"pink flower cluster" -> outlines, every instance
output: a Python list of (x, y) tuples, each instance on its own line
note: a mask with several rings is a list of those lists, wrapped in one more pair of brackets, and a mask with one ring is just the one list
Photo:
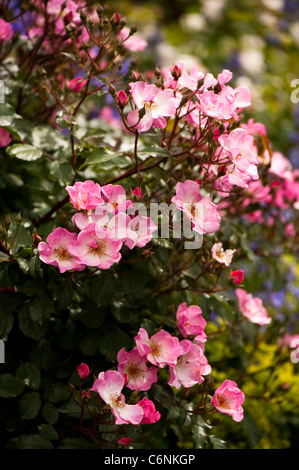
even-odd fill
[[(115, 263), (119, 262), (122, 256), (120, 250), (124, 244), (130, 249), (136, 247), (144, 247), (152, 238), (152, 234), (157, 228), (151, 218), (144, 215), (135, 215), (132, 201), (127, 199), (125, 189), (120, 185), (109, 184), (102, 187), (97, 183), (89, 180), (83, 182), (78, 182), (71, 186), (66, 187), (70, 197), (70, 201), (78, 212), (73, 217), (73, 221), (78, 233), (73, 233), (64, 228), (58, 227), (48, 236), (46, 242), (38, 243), (39, 256), (42, 261), (51, 265), (58, 266), (61, 273), (70, 270), (82, 271), (87, 266), (94, 266), (100, 269), (108, 269)], [(132, 208), (131, 215), (126, 212), (128, 208)]]
[(160, 417), (160, 413), (156, 410), (153, 402), (146, 397), (134, 405), (126, 405), (124, 396), (121, 392), (124, 386), (132, 390), (148, 391), (158, 378), (158, 370), (169, 367), (169, 385), (178, 389), (182, 387), (189, 388), (196, 384), (202, 383), (205, 375), (211, 374), (211, 368), (204, 354), (204, 344), (206, 337), (204, 330), (206, 322), (202, 316), (202, 310), (195, 305), (187, 307), (185, 302), (177, 308), (177, 319), (178, 327), (184, 338), (191, 335), (194, 340), (184, 339), (180, 341), (178, 337), (171, 335), (168, 331), (161, 329), (150, 337), (144, 328), (140, 328), (135, 338), (136, 345), (129, 353), (123, 348), (118, 352), (117, 359), (118, 363), (117, 370), (111, 370), (100, 373), (91, 390), (96, 391), (110, 407), (116, 419), (116, 424), (132, 423), (137, 424), (148, 424), (156, 422)]
[[(127, 404), (122, 390), (125, 386), (130, 389), (145, 392), (149, 390), (153, 384), (157, 382), (159, 369), (169, 368), (169, 377), (168, 384), (178, 390), (182, 387), (188, 389), (204, 381), (204, 377), (210, 374), (212, 370), (204, 353), (204, 348), (207, 337), (204, 331), (207, 321), (203, 318), (201, 308), (193, 304), (189, 306), (184, 302), (178, 306), (176, 314), (178, 328), (184, 339), (182, 340), (162, 329), (150, 337), (144, 328), (140, 328), (135, 338), (136, 346), (129, 353), (123, 348), (118, 352), (117, 359), (118, 363), (117, 370), (109, 370), (105, 372), (101, 372), (90, 390), (97, 392), (106, 404), (110, 405), (116, 424), (150, 424), (160, 420), (160, 414), (156, 409), (154, 403), (146, 397), (132, 405)], [(236, 421), (241, 421), (243, 417), (242, 403), (245, 397), (242, 391), (231, 380), (226, 380), (215, 392), (211, 402), (218, 411), (229, 414)], [(80, 367), (84, 377), (89, 373), (82, 364)]]

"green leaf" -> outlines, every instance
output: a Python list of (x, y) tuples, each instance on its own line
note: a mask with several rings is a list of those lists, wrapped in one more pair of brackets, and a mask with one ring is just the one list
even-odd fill
[(85, 167), (89, 165), (94, 165), (109, 161), (118, 157), (121, 155), (119, 152), (109, 150), (109, 149), (101, 147), (98, 148), (93, 150), (87, 153), (83, 153), (82, 157), (85, 158), (85, 162), (81, 165), (80, 170)]
[(73, 179), (74, 175), (72, 167), (66, 162), (60, 162), (57, 160), (53, 161), (50, 166), (50, 171), (51, 175), (55, 177), (63, 186), (65, 186), (71, 183)]
[(30, 316), (33, 321), (38, 323), (41, 325), (50, 315), (54, 313), (54, 306), (53, 302), (49, 297), (48, 295), (44, 294), (38, 297), (37, 297), (29, 303), (28, 304)]
[(28, 309), (27, 305), (25, 305), (20, 309), (19, 314), (19, 326), (24, 335), (34, 339), (38, 340), (43, 336), (45, 335), (47, 331), (47, 327), (45, 325), (41, 325), (31, 319)]
[(209, 437), (214, 449), (227, 449), (228, 447), (227, 443), (225, 441), (214, 435), (210, 435)]
[(32, 146), (28, 144), (14, 144), (10, 146), (9, 146), (6, 151), (12, 157), (25, 161), (30, 162), (35, 161), (41, 158), (42, 156), (42, 151), (39, 149)]
[(52, 385), (49, 395), (49, 398), (48, 398), (51, 403), (56, 403), (68, 399), (70, 395), (70, 393), (67, 386), (63, 384), (58, 383)]
[(42, 424), (38, 426), (38, 429), (41, 436), (47, 439), (52, 440), (58, 440), (59, 438), (58, 434), (54, 427), (49, 424)]
[(15, 114), (13, 109), (12, 106), (7, 103), (0, 103), (0, 127), (3, 127), (11, 125), (12, 122)]
[(154, 147), (147, 147), (139, 149), (138, 150), (138, 155), (141, 154), (146, 154), (146, 156), (169, 157), (173, 156), (172, 155), (170, 151), (166, 148)]
[(52, 425), (57, 422), (57, 421), (59, 417), (59, 413), (55, 406), (50, 403), (46, 403), (43, 407), (42, 410), (42, 414), (45, 419), (48, 423)]
[(5, 337), (7, 337), (13, 326), (14, 320), (13, 314), (11, 312), (7, 311), (1, 311), (0, 309), (0, 336)]
[(23, 383), (32, 389), (36, 390), (40, 387), (41, 377), (39, 369), (33, 364), (29, 362), (25, 363), (21, 364), (17, 370), (16, 375), (25, 382)]
[(18, 442), (17, 447), (20, 449), (52, 449), (53, 445), (50, 441), (39, 434), (34, 434), (30, 435), (25, 435), (21, 436)]
[(22, 419), (34, 419), (38, 414), (41, 407), (41, 399), (38, 393), (34, 392), (31, 392), (26, 394), (20, 399), (18, 404), (20, 409)]
[(198, 425), (194, 425), (192, 428), (192, 435), (196, 448), (200, 449), (204, 447), (207, 442), (207, 437), (206, 432), (203, 426)]
[(7, 373), (0, 376), (0, 397), (4, 398), (11, 397), (15, 397), (19, 395), (23, 392), (25, 385), (23, 381), (19, 378), (10, 374)]
[(100, 352), (105, 356), (110, 359), (115, 361), (117, 358), (117, 354), (122, 347), (129, 348), (131, 344), (131, 338), (125, 333), (119, 329), (115, 329), (115, 330), (108, 332), (105, 337), (100, 344)]

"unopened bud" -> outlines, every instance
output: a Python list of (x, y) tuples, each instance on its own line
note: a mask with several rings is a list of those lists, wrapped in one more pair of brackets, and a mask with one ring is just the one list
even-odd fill
[(120, 90), (117, 94), (116, 99), (118, 103), (121, 107), (123, 107), (127, 104), (128, 100), (128, 98), (124, 90)]
[(129, 36), (131, 36), (137, 32), (137, 27), (138, 26), (134, 25), (132, 27), (131, 25)]
[(11, 220), (10, 215), (8, 215), (4, 218), (3, 222), (3, 226), (5, 230), (8, 230), (10, 226), (11, 222)]
[(15, 221), (17, 226), (21, 224), (22, 219), (21, 214), (21, 212), (19, 212), (15, 218)]
[(111, 17), (110, 22), (113, 28), (115, 28), (119, 26), (120, 24), (120, 15), (117, 13), (116, 13)]

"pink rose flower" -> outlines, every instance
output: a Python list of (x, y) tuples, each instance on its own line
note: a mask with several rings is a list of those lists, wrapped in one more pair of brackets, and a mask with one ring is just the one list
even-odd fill
[(128, 446), (131, 442), (132, 439), (128, 437), (122, 437), (124, 438), (120, 438), (118, 441), (118, 443), (124, 445), (124, 446)]
[(148, 398), (144, 397), (143, 399), (137, 402), (137, 405), (141, 406), (144, 412), (142, 420), (140, 424), (152, 424), (156, 422), (160, 419), (161, 415), (156, 409), (154, 403), (150, 400)]
[(67, 270), (73, 269), (79, 271), (85, 269), (85, 264), (80, 261), (80, 259), (71, 253), (69, 248), (71, 243), (77, 242), (77, 234), (70, 232), (64, 228), (58, 227), (47, 237), (46, 242), (40, 242), (38, 245), (39, 256), (41, 260), (47, 264), (58, 266), (60, 272), (63, 273)]
[(250, 322), (255, 323), (261, 325), (269, 324), (272, 320), (269, 316), (267, 311), (264, 307), (261, 299), (257, 297), (253, 297), (253, 295), (246, 292), (244, 289), (239, 288), (235, 290), (238, 299), (239, 307), (242, 313)]
[(13, 30), (12, 25), (1, 18), (0, 19), (0, 41), (7, 41), (7, 42), (11, 40), (13, 36)]
[(69, 194), (71, 202), (77, 210), (91, 210), (95, 209), (99, 205), (104, 203), (104, 202), (101, 196), (101, 188), (99, 184), (94, 182), (90, 180), (83, 182), (77, 182), (72, 186), (67, 186), (66, 189)]
[(135, 339), (138, 351), (141, 356), (145, 356), (147, 360), (158, 367), (163, 368), (167, 365), (171, 366), (175, 366), (177, 362), (177, 359), (180, 354), (181, 350), (178, 338), (171, 336), (166, 330), (161, 330), (156, 333), (149, 338), (147, 333), (145, 329), (140, 328), (138, 333)]
[(125, 403), (125, 398), (121, 391), (123, 389), (125, 381), (124, 377), (117, 371), (113, 370), (109, 370), (105, 372), (101, 372), (90, 390), (98, 393), (106, 404), (110, 405), (112, 413), (115, 417), (115, 424), (119, 425), (133, 423), (131, 424), (139, 425), (143, 417), (143, 410), (141, 406), (137, 405), (130, 405)]
[(178, 389), (182, 386), (186, 388), (189, 388), (204, 381), (204, 375), (207, 375), (211, 373), (211, 367), (208, 363), (208, 361), (204, 354), (202, 346), (187, 340), (180, 341), (181, 353), (175, 366), (169, 368), (170, 372), (170, 378), (168, 384)]
[(11, 137), (9, 133), (9, 132), (2, 128), (0, 128), (0, 147), (6, 147), (11, 141)]
[(233, 279), (233, 283), (236, 284), (241, 284), (244, 279), (244, 271), (242, 270), (236, 270), (232, 272), (231, 271), (230, 278), (231, 278)]
[(258, 161), (258, 157), (257, 150), (254, 144), (254, 139), (246, 130), (241, 128), (233, 129), (229, 134), (224, 134), (219, 137), (219, 142), (231, 160), (235, 167), (240, 171), (251, 177), (251, 179), (258, 179), (257, 167)]
[(185, 338), (189, 335), (197, 335), (193, 340), (200, 342), (205, 342), (208, 336), (203, 332), (206, 325), (206, 321), (202, 315), (202, 311), (201, 308), (195, 305), (187, 306), (186, 302), (179, 304), (176, 314), (176, 317), (179, 329), (183, 337)]
[(101, 191), (102, 189), (102, 194), (107, 204), (108, 211), (112, 213), (125, 212), (132, 204), (132, 200), (127, 200), (125, 188), (123, 186), (119, 185), (108, 184), (101, 187)]
[(231, 250), (230, 249), (224, 250), (221, 242), (213, 244), (212, 249), (211, 248), (212, 256), (213, 258), (220, 263), (226, 264), (224, 265), (228, 267), (231, 263), (235, 249)]
[(84, 379), (88, 377), (90, 372), (88, 364), (82, 363), (77, 368), (78, 373), (81, 379)]
[(82, 80), (82, 79), (80, 76), (69, 81), (67, 85), (69, 89), (70, 90), (75, 92), (79, 92), (85, 84), (86, 84), (87, 80)]
[(215, 392), (211, 401), (217, 410), (223, 413), (230, 415), (234, 421), (239, 422), (243, 420), (243, 415), (244, 411), (242, 405), (245, 399), (244, 393), (238, 388), (236, 382), (226, 379)]
[(121, 240), (115, 240), (112, 235), (109, 229), (98, 227), (95, 223), (90, 224), (79, 233), (76, 241), (69, 243), (69, 252), (83, 263), (89, 266), (96, 266), (100, 269), (108, 269), (115, 263), (121, 259), (121, 255), (119, 252), (122, 246)]
[(177, 183), (176, 188), (176, 195), (170, 200), (175, 204), (177, 208), (183, 211), (186, 216), (192, 223), (192, 229), (200, 234), (209, 233), (214, 233), (219, 229), (221, 217), (218, 213), (216, 204), (212, 203), (209, 197), (203, 197), (200, 193), (200, 185), (196, 182), (191, 180), (187, 180), (183, 183)]
[(126, 26), (120, 31), (119, 38), (123, 43), (124, 47), (132, 52), (135, 52), (142, 51), (147, 47), (148, 43), (141, 37), (137, 35), (133, 35), (129, 37), (130, 32), (130, 28)]
[(124, 107), (128, 101), (128, 98), (124, 90), (120, 90), (117, 94), (116, 99), (120, 106)]
[(117, 357), (118, 363), (118, 371), (125, 377), (126, 381), (126, 386), (132, 390), (136, 390), (145, 391), (150, 389), (152, 384), (157, 381), (157, 367), (147, 367), (147, 360), (144, 356), (140, 356), (137, 348), (135, 348), (129, 353), (125, 351), (125, 348), (122, 348), (118, 353)]
[[(138, 81), (130, 83), (130, 90), (135, 106), (136, 104), (137, 109), (130, 112), (127, 117), (129, 125), (136, 128), (139, 133), (148, 131), (153, 126), (157, 128), (165, 128), (167, 124), (165, 117), (171, 116), (176, 113), (177, 104), (177, 100), (174, 96), (173, 90), (167, 89), (163, 90), (153, 84), (148, 84), (142, 81)], [(139, 121), (139, 110), (143, 109), (146, 111), (144, 115)]]

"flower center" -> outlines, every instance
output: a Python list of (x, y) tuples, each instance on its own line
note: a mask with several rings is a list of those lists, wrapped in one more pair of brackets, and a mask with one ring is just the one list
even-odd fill
[(158, 357), (161, 355), (163, 350), (161, 345), (155, 342), (151, 342), (150, 345), (151, 349), (151, 353), (153, 356), (157, 358)]
[(153, 101), (145, 101), (144, 104), (145, 108), (152, 109), (150, 110), (155, 110), (159, 109), (159, 106)]
[(72, 257), (67, 249), (66, 245), (62, 244), (57, 247), (54, 248), (54, 252), (57, 258), (62, 261), (66, 261), (72, 258)]
[(229, 404), (226, 398), (222, 395), (217, 394), (219, 395), (217, 395), (218, 406), (223, 409), (229, 409)]
[(89, 252), (94, 255), (99, 257), (103, 255), (105, 251), (104, 252), (105, 246), (105, 242), (102, 240), (95, 240), (89, 244), (88, 245)]
[(133, 362), (132, 362), (128, 364), (125, 370), (129, 379), (135, 379), (142, 375), (142, 371), (138, 364)]
[(116, 394), (114, 395), (110, 395), (111, 401), (112, 402), (111, 405), (112, 406), (116, 408), (123, 408), (125, 407), (125, 403), (120, 395)]

